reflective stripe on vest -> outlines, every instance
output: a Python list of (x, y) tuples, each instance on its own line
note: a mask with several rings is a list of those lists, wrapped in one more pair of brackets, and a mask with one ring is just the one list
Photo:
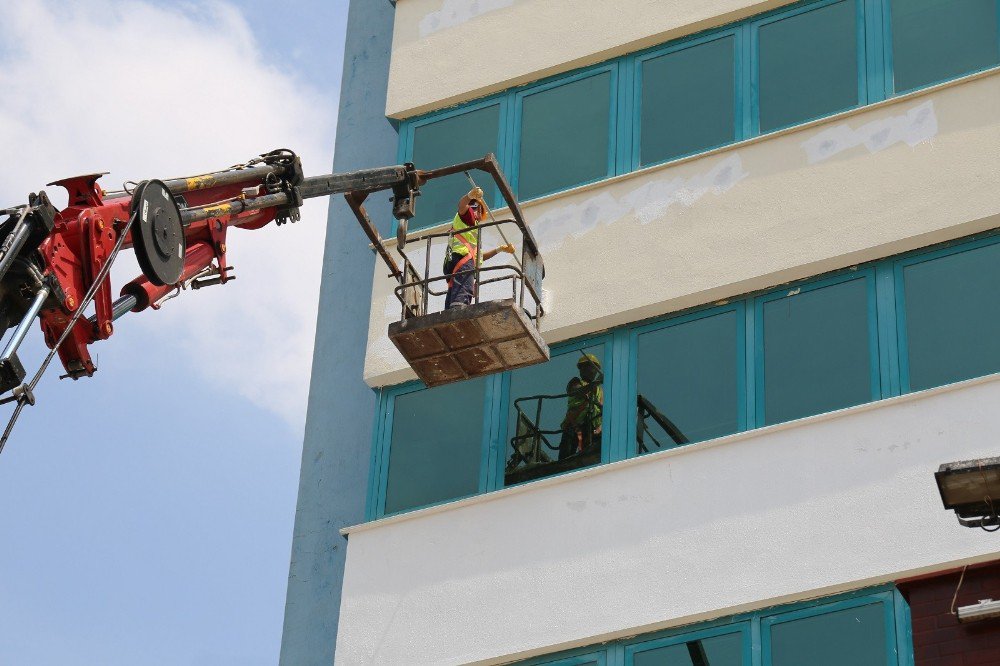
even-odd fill
[(476, 258), (476, 248), (465, 241), (463, 237), (465, 234), (453, 236), (453, 242), (458, 239), (465, 250), (464, 256), (457, 262), (452, 270), (451, 275), (447, 282), (449, 290), (453, 287), (454, 276), (468, 263)]
[(582, 381), (580, 387), (568, 396), (567, 403), (567, 412), (574, 416), (573, 425), (580, 427), (589, 425), (593, 429), (601, 428), (604, 394), (602, 384), (595, 385)]

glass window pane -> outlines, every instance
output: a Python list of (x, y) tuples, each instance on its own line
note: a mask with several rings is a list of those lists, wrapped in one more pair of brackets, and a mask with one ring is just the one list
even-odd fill
[(704, 150), (733, 141), (735, 137), (735, 89), (734, 58), (735, 38), (730, 36), (643, 61), (642, 68), (640, 163), (646, 165)]
[[(500, 116), (500, 105), (493, 105), (414, 128), (412, 161), (418, 169), (427, 170), (480, 158), (489, 153), (499, 154), (498, 143)], [(416, 203), (416, 215), (410, 223), (409, 229), (422, 228), (450, 220), (457, 213), (457, 203), (460, 197), (469, 191), (471, 185), (462, 173), (449, 176), (431, 181), (421, 188), (421, 194)], [(484, 175), (476, 181), (487, 192), (487, 203), (497, 200), (497, 187)]]
[(763, 309), (765, 423), (771, 424), (860, 404), (872, 400), (867, 286), (865, 278), (852, 280), (766, 302)]
[(848, 664), (852, 666), (886, 666), (888, 659), (886, 651), (885, 618), (882, 604), (873, 604), (776, 624), (771, 627), (771, 662), (773, 666), (842, 666)]
[(604, 177), (609, 171), (611, 76), (610, 72), (605, 72), (523, 97), (522, 108), (518, 195), (521, 199), (528, 199)]
[(1000, 371), (1000, 300), (983, 296), (1000, 292), (1000, 244), (994, 244), (907, 266), (903, 270), (910, 383), (911, 390), (919, 390)]
[(700, 441), (736, 432), (738, 428), (738, 367), (737, 312), (729, 311), (642, 334), (638, 338), (637, 373), (638, 389), (637, 452), (644, 453), (672, 447), (677, 444)]
[(856, 4), (854, 0), (844, 1), (802, 13), (761, 26), (759, 32), (759, 107), (760, 131), (765, 132), (833, 113), (858, 104), (858, 68), (856, 22)]
[(894, 85), (897, 92), (906, 91), (995, 65), (1000, 61), (997, 9), (997, 0), (891, 0), (891, 15)]
[(743, 666), (742, 634), (734, 633), (700, 640), (695, 640), (636, 653), (634, 657), (633, 666)]
[(409, 393), (395, 397), (394, 405), (385, 506), (387, 514), (475, 494), (479, 486), (484, 414), (485, 380), (481, 378)]
[(514, 371), (511, 376), (510, 403), (508, 415), (505, 478), (505, 486), (599, 463), (604, 419), (604, 344), (598, 344), (581, 350), (555, 355), (546, 363)]

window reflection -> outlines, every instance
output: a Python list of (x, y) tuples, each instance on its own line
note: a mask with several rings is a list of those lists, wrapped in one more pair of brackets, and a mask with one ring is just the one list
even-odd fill
[(643, 61), (641, 72), (640, 165), (647, 165), (704, 150), (733, 141), (735, 137), (735, 37), (729, 36)]
[(479, 379), (406, 393), (395, 397), (384, 513), (389, 514), (475, 494), (479, 487), (485, 394), (485, 379)]
[(994, 244), (903, 266), (903, 279), (910, 390), (920, 390), (1000, 371), (1000, 338), (995, 334), (1000, 325), (1000, 305), (995, 298), (983, 298), (982, 294), (994, 294), (1000, 286), (1000, 244)]
[(771, 629), (771, 663), (775, 666), (800, 666), (805, 663), (814, 666), (883, 666), (887, 663), (885, 610), (883, 604), (872, 604), (774, 624)]
[(858, 104), (857, 4), (851, 0), (832, 4), (765, 23), (759, 30), (758, 76), (760, 133), (767, 132), (847, 109)]
[(637, 389), (636, 452), (640, 454), (731, 434), (739, 430), (738, 355), (738, 316), (734, 309), (641, 333), (637, 341)]
[(725, 635), (697, 640), (692, 640), (654, 649), (642, 651), (635, 654), (632, 666), (743, 666), (743, 635), (737, 632)]
[(998, 25), (997, 4), (995, 0), (891, 0), (892, 45), (894, 86), (897, 92), (902, 92), (995, 65), (1000, 61), (998, 50)]
[(505, 486), (595, 464), (601, 461), (605, 400), (604, 345), (596, 345), (582, 350), (555, 356), (548, 363), (515, 371), (511, 379), (511, 404), (508, 422), (508, 455), (505, 468)]
[[(474, 110), (416, 127), (413, 136), (412, 161), (421, 169), (429, 170), (483, 157), (488, 153), (499, 154), (498, 143), (500, 124), (500, 108), (498, 104)], [(422, 228), (451, 220), (456, 213), (456, 201), (469, 190), (468, 180), (460, 173), (430, 181), (421, 188), (415, 217), (410, 224), (410, 230)], [(490, 206), (498, 196), (495, 184), (487, 184), (487, 202)]]
[(530, 199), (607, 176), (609, 169), (609, 151), (612, 147), (610, 131), (611, 73), (602, 72), (581, 79), (527, 95), (523, 97), (518, 184), (518, 196), (522, 199)]
[(763, 339), (764, 424), (768, 425), (831, 411), (867, 402), (873, 399), (872, 376), (873, 361), (870, 334), (868, 280), (859, 278), (810, 290), (795, 289), (784, 297), (765, 301), (762, 310), (762, 328), (758, 333)]

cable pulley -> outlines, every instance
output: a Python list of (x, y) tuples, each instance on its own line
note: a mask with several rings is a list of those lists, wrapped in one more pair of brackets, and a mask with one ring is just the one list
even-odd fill
[(154, 284), (160, 286), (176, 284), (182, 275), (186, 245), (180, 210), (170, 191), (162, 181), (152, 180), (140, 184), (133, 195), (132, 204), (132, 215), (138, 214), (137, 228), (133, 233), (133, 243), (139, 264), (145, 276)]

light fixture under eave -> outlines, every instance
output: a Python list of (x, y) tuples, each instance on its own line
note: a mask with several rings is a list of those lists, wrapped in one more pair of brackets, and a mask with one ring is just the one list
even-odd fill
[(945, 509), (954, 510), (960, 523), (967, 527), (980, 527), (988, 531), (995, 531), (1000, 528), (1000, 517), (997, 512), (1000, 507), (1000, 456), (975, 460), (961, 461), (942, 464), (934, 474)]
[(959, 623), (967, 623), (990, 619), (1000, 618), (1000, 601), (995, 601), (991, 599), (981, 600), (976, 604), (960, 607), (956, 610)]

